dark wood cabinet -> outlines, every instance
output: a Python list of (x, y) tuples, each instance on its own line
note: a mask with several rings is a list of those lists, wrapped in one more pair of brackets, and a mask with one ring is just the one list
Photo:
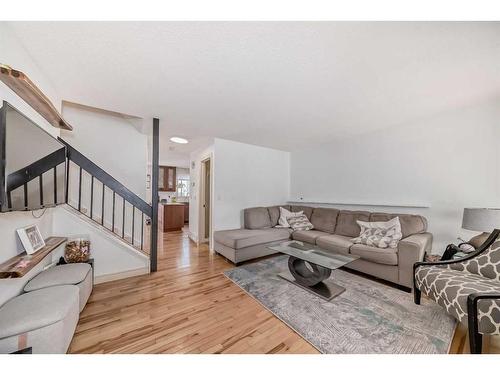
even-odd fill
[(159, 186), (159, 191), (176, 192), (176, 167), (166, 166), (159, 166), (159, 175), (158, 182)]
[(183, 230), (182, 229), (184, 225), (184, 218), (185, 206), (182, 204), (167, 204), (163, 206), (164, 210), (164, 218), (163, 222), (164, 228), (164, 232), (175, 231)]
[(187, 223), (189, 222), (189, 203), (185, 203), (184, 206), (184, 222)]

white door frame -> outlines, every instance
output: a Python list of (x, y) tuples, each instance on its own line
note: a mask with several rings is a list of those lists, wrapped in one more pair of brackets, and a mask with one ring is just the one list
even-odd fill
[[(200, 182), (198, 194), (199, 198), (199, 209), (198, 242), (200, 243), (204, 243), (208, 242), (211, 249), (212, 230), (213, 224), (213, 159), (211, 155), (201, 160), (200, 165)], [(209, 224), (209, 234), (207, 238), (205, 235), (205, 209), (204, 205), (205, 201), (206, 173), (206, 163), (208, 160), (210, 163), (210, 180), (208, 183), (210, 188), (209, 209), (210, 209), (209, 216), (210, 223)]]

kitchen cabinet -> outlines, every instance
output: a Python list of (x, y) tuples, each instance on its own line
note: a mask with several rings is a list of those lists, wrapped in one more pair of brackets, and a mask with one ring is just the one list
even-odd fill
[(184, 222), (187, 223), (189, 222), (189, 203), (184, 203)]
[(159, 191), (176, 192), (176, 167), (168, 166), (159, 166), (159, 174), (158, 183)]
[(163, 205), (164, 212), (163, 229), (164, 232), (177, 231), (181, 231), (184, 225), (184, 220), (185, 205), (180, 203), (168, 203)]

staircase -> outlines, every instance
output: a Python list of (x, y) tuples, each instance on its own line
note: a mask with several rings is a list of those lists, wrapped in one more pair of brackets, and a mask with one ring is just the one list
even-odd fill
[[(66, 203), (65, 207), (79, 214), (80, 218), (90, 221), (95, 225), (109, 233), (128, 247), (145, 255), (150, 259), (150, 268), (153, 273), (156, 269), (157, 237), (157, 205), (150, 205), (73, 147), (61, 137), (57, 139), (65, 146), (16, 172), (9, 174), (6, 188), (7, 204), (0, 207), (0, 211), (9, 211), (15, 208), (29, 210), (34, 197), (28, 193), (28, 185), (36, 181), (39, 197), (36, 198), (40, 209)], [(49, 186), (51, 190), (50, 195), (43, 183), (48, 180), (52, 182)], [(157, 190), (153, 188), (153, 196), (157, 196)]]
[[(0, 212), (51, 207), (65, 203), (70, 209), (75, 211), (108, 232), (128, 246), (148, 256), (150, 261), (150, 272), (156, 271), (157, 265), (158, 221), (159, 118), (153, 118), (152, 167), (152, 191), (153, 203), (150, 205), (61, 138), (57, 139), (65, 146), (13, 173), (9, 174), (5, 188), (0, 187)], [(24, 73), (0, 64), (0, 79), (52, 125), (65, 130), (73, 129), (63, 118), (47, 97)], [(37, 184), (36, 195), (29, 194), (28, 184)], [(0, 128), (0, 136), (5, 137), (4, 132)], [(5, 163), (5, 153), (2, 158), (2, 163)], [(3, 197), (4, 193), (7, 198), (5, 203)], [(47, 182), (51, 186), (46, 189)], [(30, 204), (34, 200), (36, 205)]]
[(154, 219), (153, 214), (153, 207), (146, 202), (77, 150), (64, 140), (59, 138), (60, 142), (66, 146), (66, 202), (68, 206), (82, 214), (119, 239), (135, 249), (147, 255), (151, 255), (151, 227)]

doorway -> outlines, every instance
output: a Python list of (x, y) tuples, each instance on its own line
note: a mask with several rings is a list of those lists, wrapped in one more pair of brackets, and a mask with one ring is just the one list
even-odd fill
[(200, 242), (210, 242), (211, 234), (211, 208), (212, 204), (211, 199), (211, 159), (207, 158), (201, 162), (201, 171), (200, 198), (200, 223), (199, 230), (200, 234), (199, 236)]

